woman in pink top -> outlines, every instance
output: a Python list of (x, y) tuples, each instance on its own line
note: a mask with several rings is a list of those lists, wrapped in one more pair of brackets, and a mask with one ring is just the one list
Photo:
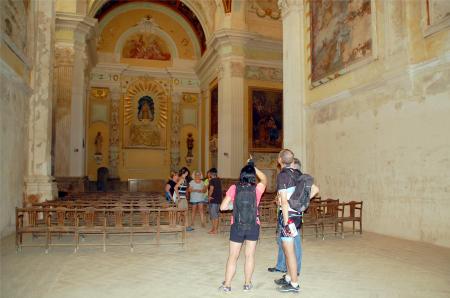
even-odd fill
[[(245, 267), (244, 271), (245, 275), (244, 291), (249, 291), (252, 287), (251, 281), (255, 263), (255, 255), (256, 243), (259, 237), (260, 227), (257, 208), (267, 185), (267, 178), (264, 173), (257, 169), (250, 159), (247, 165), (242, 168), (240, 175), (240, 181), (236, 185), (232, 185), (228, 190), (225, 197), (222, 202), (220, 208), (222, 210), (228, 210), (231, 202), (233, 203), (233, 215), (231, 219), (229, 256), (226, 265), (225, 280), (219, 289), (227, 292), (231, 291), (231, 282), (236, 270), (236, 265), (242, 245), (245, 241)], [(261, 181), (257, 184), (257, 178)]]

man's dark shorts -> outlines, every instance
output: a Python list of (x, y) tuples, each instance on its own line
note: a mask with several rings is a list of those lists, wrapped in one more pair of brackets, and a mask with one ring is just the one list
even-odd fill
[(230, 241), (236, 242), (238, 243), (242, 243), (246, 240), (252, 241), (256, 241), (259, 239), (260, 229), (260, 225), (256, 224), (248, 230), (246, 231), (239, 231), (237, 225), (238, 224), (233, 224), (232, 226), (231, 224), (230, 235)]

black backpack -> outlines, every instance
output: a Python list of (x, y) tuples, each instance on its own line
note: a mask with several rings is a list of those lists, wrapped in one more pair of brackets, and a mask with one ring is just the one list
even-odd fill
[(236, 186), (236, 194), (233, 205), (233, 212), (234, 224), (237, 224), (238, 230), (241, 231), (247, 231), (256, 225), (257, 213), (256, 190), (256, 186), (249, 184), (238, 183)]
[(300, 213), (305, 211), (309, 207), (310, 199), (311, 188), (314, 182), (314, 178), (311, 176), (306, 174), (302, 174), (299, 170), (290, 168), (283, 168), (282, 172), (286, 172), (289, 176), (294, 182), (295, 186), (295, 190), (289, 199), (289, 205), (291, 209), (295, 210)]

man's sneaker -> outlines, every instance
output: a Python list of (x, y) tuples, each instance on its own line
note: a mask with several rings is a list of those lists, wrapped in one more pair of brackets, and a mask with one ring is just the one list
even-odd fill
[(282, 286), (278, 288), (278, 291), (283, 292), (298, 292), (300, 291), (300, 287), (299, 285), (296, 287), (292, 286), (292, 284), (290, 283), (287, 284)]
[(194, 230), (195, 229), (190, 226), (188, 226), (187, 228), (186, 226), (186, 231), (188, 231), (189, 232)]
[(227, 292), (231, 292), (231, 287), (227, 287), (224, 285), (224, 281), (222, 284), (218, 289), (220, 291)]
[(283, 275), (282, 278), (274, 280), (274, 283), (277, 285), (282, 286), (290, 284), (290, 283), (286, 281), (285, 276), (287, 275)]
[(275, 267), (269, 267), (267, 270), (270, 272), (281, 272), (285, 273), (287, 271), (280, 270)]
[(250, 283), (251, 284), (245, 284), (243, 287), (243, 291), (250, 291), (253, 287), (254, 286)]

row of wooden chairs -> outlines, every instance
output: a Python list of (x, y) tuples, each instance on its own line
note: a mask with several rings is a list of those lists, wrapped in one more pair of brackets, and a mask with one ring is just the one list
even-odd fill
[[(60, 207), (52, 208), (33, 207), (29, 208), (16, 208), (16, 246), (19, 251), (25, 246), (44, 246), (47, 253), (51, 246), (73, 246), (76, 253), (82, 245), (102, 246), (104, 251), (108, 245), (128, 245), (132, 251), (136, 245), (147, 244), (184, 244), (186, 239), (187, 210), (174, 208), (125, 208), (121, 207), (109, 208), (97, 208), (93, 207), (81, 208), (70, 208)], [(80, 243), (80, 237), (94, 234), (102, 236), (102, 243)], [(142, 234), (156, 234), (156, 242), (138, 243), (134, 236)], [(106, 239), (111, 235), (124, 235), (129, 237), (128, 243), (108, 243)], [(173, 234), (182, 239), (175, 242), (161, 243), (161, 233)], [(71, 241), (67, 243), (54, 243), (52, 240), (55, 235), (70, 235)], [(32, 235), (32, 243), (23, 243), (24, 237), (27, 233)], [(45, 236), (45, 243), (38, 243), (34, 240), (39, 236)]]
[[(362, 235), (362, 213), (363, 201), (339, 202), (339, 200), (331, 199), (322, 200), (319, 198), (311, 201), (310, 206), (304, 214), (301, 228), (303, 237), (308, 236), (322, 237), (325, 240), (325, 235), (329, 234), (340, 235), (344, 239), (344, 234), (348, 232), (345, 228), (348, 222), (352, 224), (351, 232), (354, 234), (358, 231)], [(263, 232), (267, 230), (276, 230), (278, 223), (278, 208), (273, 200), (262, 200), (259, 206), (259, 214), (261, 233), (261, 237), (263, 237)], [(219, 232), (224, 233), (229, 231), (232, 211), (221, 212), (219, 219)], [(359, 223), (359, 229), (355, 226)]]
[[(347, 222), (352, 224), (352, 229), (351, 231), (354, 235), (357, 231), (362, 235), (362, 217), (363, 203), (362, 201), (340, 202), (334, 199), (328, 199), (326, 200), (320, 200), (312, 201), (309, 207), (303, 216), (302, 233), (303, 236), (314, 236), (318, 239), (319, 235), (322, 239), (325, 239), (325, 235), (330, 234), (334, 234), (335, 237), (339, 233), (343, 239), (346, 232), (345, 227)], [(312, 227), (313, 232), (308, 234), (305, 230)], [(359, 223), (359, 228), (356, 228), (356, 223)]]

